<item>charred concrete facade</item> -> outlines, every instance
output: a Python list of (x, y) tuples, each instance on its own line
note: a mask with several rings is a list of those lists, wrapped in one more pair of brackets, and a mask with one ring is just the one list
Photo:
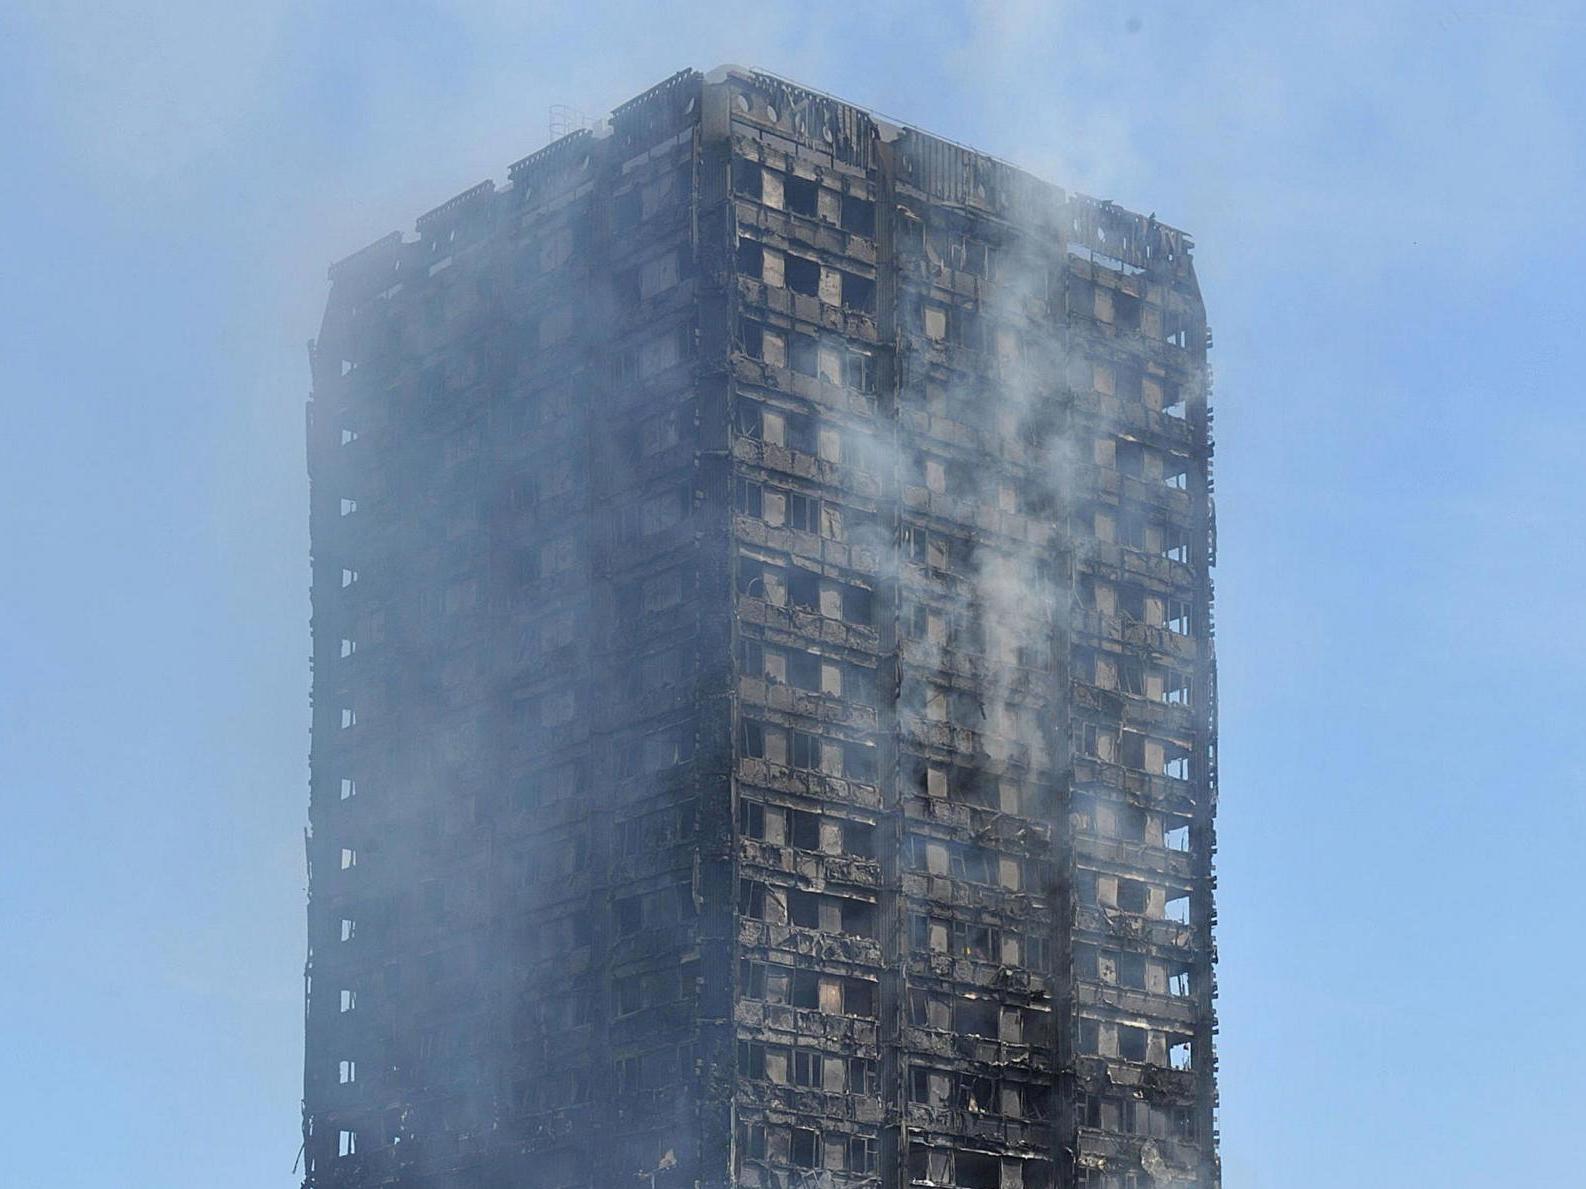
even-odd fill
[(1213, 999), (1215, 740), (1208, 337), (1187, 235), (1105, 203), (1065, 193), (995, 160), (755, 71), (684, 72), (510, 168), (508, 185), (485, 182), (333, 267), (308, 414), (315, 656), (304, 1141), (305, 1187), (962, 1186), (971, 1189), (1217, 1187)]

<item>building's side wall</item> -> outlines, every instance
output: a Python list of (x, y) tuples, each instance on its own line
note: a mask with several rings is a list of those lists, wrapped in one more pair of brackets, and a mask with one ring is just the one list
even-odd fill
[(1185, 238), (1148, 220), (1047, 187), (1004, 165), (764, 76), (730, 71), (705, 101), (730, 149), (732, 294), (737, 846), (740, 896), (734, 1172), (739, 1184), (786, 1185), (818, 1168), (838, 1183), (993, 1185), (1216, 1185), (1211, 987), (1212, 694), (1205, 329)]
[(1067, 517), (1076, 561), (1072, 652), (1073, 1032), (1080, 1185), (1123, 1186), (1134, 1167), (1169, 1185), (1217, 1186), (1219, 1180), (1214, 1131), (1213, 880), (1215, 785), (1215, 665), (1211, 628), (1211, 445), (1205, 320), (1185, 237), (1109, 205), (1074, 197), (1069, 204), (1069, 250), (1062, 297), (1070, 341), (1068, 386), (1072, 394), (1075, 492)]
[(305, 1112), (306, 1185), (601, 1186), (652, 1173), (651, 1185), (691, 1183), (700, 1145), (698, 1006), (706, 979), (700, 939), (729, 927), (701, 910), (710, 896), (700, 855), (709, 789), (725, 800), (725, 574), (721, 558), (723, 486), (701, 451), (694, 241), (698, 75), (684, 73), (617, 112), (611, 136), (572, 135), (513, 167), (510, 187), (480, 186), (420, 220), (417, 240), (390, 238), (338, 266), (315, 360), (309, 419), (315, 666)]

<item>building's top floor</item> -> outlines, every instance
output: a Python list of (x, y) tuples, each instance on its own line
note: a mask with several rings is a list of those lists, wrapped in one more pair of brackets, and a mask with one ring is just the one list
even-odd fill
[(722, 137), (741, 130), (798, 161), (861, 177), (878, 173), (885, 157), (896, 195), (1014, 225), (1042, 227), (1094, 261), (1128, 273), (1148, 272), (1193, 284), (1193, 242), (1189, 234), (1106, 201), (1069, 193), (999, 159), (759, 70), (727, 65), (707, 73), (685, 69), (615, 108), (597, 127), (573, 131), (509, 166), (506, 185), (483, 180), (418, 218), (412, 240), (395, 231), (331, 266), (330, 279), (354, 289), (385, 289), (408, 247), (446, 239), (506, 206), (555, 207), (590, 192), (600, 171), (628, 174), (676, 150), (700, 125)]

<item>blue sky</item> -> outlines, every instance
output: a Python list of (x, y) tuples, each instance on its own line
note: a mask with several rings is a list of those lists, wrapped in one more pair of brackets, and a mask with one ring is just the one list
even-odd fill
[(297, 1146), (307, 731), (306, 351), (325, 293), (324, 266), (542, 145), (552, 102), (601, 112), (683, 66), (761, 65), (1193, 230), (1215, 340), (1223, 803), (1220, 841), (1222, 1129), (1228, 1189), (1578, 1186), (1583, 1032), (1572, 1020), (1586, 966), (1564, 910), (1578, 905), (1583, 806), (1581, 605), (1586, 413), (1575, 349), (1586, 317), (1585, 7), (1579, 4), (767, 4), (746, 18), (741, 5), (285, 3), (15, 1), (0, 16), (1, 346), (6, 433), (0, 434), (0, 929), (7, 959), (0, 985), (0, 1132), (7, 1185), (287, 1189)]

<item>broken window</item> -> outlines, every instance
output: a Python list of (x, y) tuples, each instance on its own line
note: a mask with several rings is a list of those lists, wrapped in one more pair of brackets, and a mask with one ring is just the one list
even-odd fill
[[(877, 1167), (877, 1139), (866, 1136), (851, 1135), (846, 1138), (845, 1169), (850, 1172), (864, 1174), (873, 1173)], [(850, 1088), (850, 1093), (865, 1093), (867, 1092)]]
[(799, 651), (791, 651), (787, 658), (789, 684), (800, 689), (813, 692), (822, 690), (822, 669), (821, 658), (815, 654)]
[(791, 845), (798, 849), (816, 851), (820, 849), (820, 815), (802, 810), (788, 810), (789, 825), (788, 836)]
[(1193, 1068), (1192, 1057), (1192, 1042), (1190, 1038), (1170, 1038), (1168, 1048), (1168, 1055), (1169, 1067), (1176, 1070), (1189, 1070)]
[(959, 1151), (954, 1154), (954, 1172), (950, 1183), (962, 1189), (1001, 1189), (1001, 1159), (989, 1154), (965, 1151)]
[(766, 920), (766, 885), (757, 881), (740, 880), (738, 911), (741, 916), (755, 920)]
[(762, 803), (746, 800), (739, 803), (739, 827), (741, 835), (753, 839), (762, 840), (766, 838), (766, 808)]
[(874, 601), (873, 592), (865, 588), (845, 584), (841, 589), (841, 618), (848, 623), (861, 626), (872, 626), (874, 622)]
[(1138, 330), (1141, 325), (1142, 303), (1140, 298), (1117, 289), (1113, 294), (1114, 323), (1120, 330)]
[(784, 185), (785, 179), (782, 173), (761, 167), (760, 200), (768, 207), (779, 210), (784, 208)]
[(1190, 997), (1192, 993), (1192, 987), (1191, 972), (1189, 966), (1182, 966), (1174, 969), (1169, 973), (1167, 984), (1169, 994), (1181, 998)]
[(822, 187), (817, 194), (819, 216), (822, 221), (830, 224), (839, 225), (841, 220), (841, 194), (836, 191)]
[(986, 1076), (960, 1072), (954, 1076), (954, 1103), (960, 1109), (975, 1113), (984, 1113), (994, 1111), (996, 1107), (996, 1088), (994, 1080)]
[(852, 195), (844, 194), (841, 199), (840, 216), (840, 223), (843, 229), (857, 235), (871, 237), (875, 236), (875, 205), (872, 201)]
[(794, 1049), (792, 1053), (791, 1072), (791, 1083), (798, 1086), (817, 1087), (821, 1084), (821, 1067), (822, 1063), (820, 1054), (801, 1049)]
[(789, 212), (810, 217), (816, 217), (818, 212), (818, 199), (819, 185), (815, 180), (801, 178), (791, 175), (786, 175), (783, 181), (783, 188), (785, 207)]
[[(1100, 964), (1100, 957), (1095, 947), (1087, 945), (1075, 945), (1070, 962), (1075, 978), (1095, 980), (1101, 977)], [(1108, 970), (1113, 969), (1109, 963)]]
[(788, 448), (806, 454), (815, 454), (817, 449), (816, 420), (809, 415), (789, 412), (783, 415), (785, 428), (785, 443)]
[(875, 309), (876, 284), (874, 279), (844, 271), (841, 275), (841, 303), (844, 308), (867, 313), (873, 313)]
[(1187, 349), (1189, 344), (1189, 324), (1187, 316), (1179, 310), (1164, 310), (1161, 318), (1162, 334), (1163, 340), (1182, 349)]
[(1117, 661), (1118, 685), (1120, 692), (1137, 696), (1145, 693), (1144, 667), (1139, 659), (1126, 657)]
[(787, 741), (787, 753), (785, 760), (792, 768), (803, 770), (817, 770), (820, 765), (822, 752), (819, 737), (800, 731), (787, 731), (786, 735)]
[(1179, 525), (1165, 524), (1160, 527), (1160, 543), (1158, 551), (1160, 555), (1172, 561), (1187, 564), (1189, 560), (1190, 537), (1188, 529)]
[(1164, 404), (1162, 411), (1165, 416), (1180, 420), (1186, 419), (1187, 415), (1186, 400), (1180, 384), (1163, 381), (1163, 398)]
[(1145, 914), (1149, 900), (1149, 886), (1138, 881), (1119, 878), (1117, 882), (1117, 906), (1121, 911), (1136, 914)]
[(1189, 674), (1167, 668), (1162, 673), (1162, 686), (1161, 701), (1176, 705), (1188, 705), (1191, 700), (1191, 678)]
[(820, 928), (820, 897), (814, 893), (796, 889), (789, 891), (787, 899), (789, 922), (796, 927), (816, 929)]
[(1142, 1062), (1146, 1060), (1148, 1033), (1146, 1029), (1128, 1025), (1118, 1024), (1117, 1029), (1118, 1051), (1120, 1058), (1127, 1061)]
[(948, 922), (920, 915), (911, 916), (911, 946), (917, 952), (949, 952), (950, 942)]
[(787, 574), (781, 567), (772, 565), (741, 555), (737, 573), (737, 588), (740, 596), (761, 599), (775, 606), (784, 606), (787, 601)]
[(740, 319), (740, 340), (746, 355), (776, 367), (785, 367), (787, 363), (786, 339), (783, 333), (769, 328), (760, 323), (747, 319)]
[(874, 783), (877, 777), (876, 752), (874, 744), (865, 743), (861, 744), (849, 743), (843, 747), (843, 761), (844, 775), (849, 779), (863, 783)]
[(952, 236), (949, 245), (949, 260), (953, 268), (986, 279), (996, 276), (996, 250), (992, 245), (969, 234), (964, 233)]
[[(1114, 540), (1119, 544), (1131, 549), (1144, 550), (1147, 545), (1147, 528), (1144, 516), (1135, 510), (1125, 510), (1118, 514), (1115, 521)], [(1105, 539), (1098, 523), (1098, 537)]]
[(786, 496), (786, 526), (795, 530), (811, 533), (820, 533), (823, 527), (821, 511), (823, 503), (819, 498), (789, 492)]
[(1081, 1017), (1078, 1022), (1078, 1037), (1076, 1043), (1077, 1052), (1083, 1055), (1099, 1055), (1099, 1023), (1096, 1019)]
[(874, 826), (870, 823), (848, 820), (844, 820), (840, 823), (841, 852), (855, 857), (868, 858), (874, 857)]
[(874, 1017), (876, 1013), (876, 984), (862, 979), (847, 978), (842, 981), (841, 1010), (844, 1015), (863, 1017)]
[(819, 1163), (820, 1133), (811, 1129), (793, 1127), (791, 1137), (790, 1162), (793, 1166), (801, 1168), (816, 1168)]
[(962, 956), (988, 962), (997, 961), (996, 932), (991, 926), (979, 923), (954, 920), (951, 924), (951, 951)]
[(760, 484), (739, 478), (734, 483), (734, 506), (738, 513), (758, 519), (763, 516), (763, 490)]
[(862, 393), (870, 394), (876, 392), (876, 363), (874, 354), (869, 349), (849, 347), (844, 354), (842, 383), (847, 387)]
[(988, 999), (959, 997), (953, 1003), (952, 1030), (960, 1034), (994, 1038), (999, 1037), (999, 1009), (996, 1002)]
[(1144, 842), (1146, 830), (1146, 812), (1138, 806), (1126, 805), (1115, 806), (1113, 813), (1115, 836), (1123, 840), (1133, 842)]
[(764, 251), (760, 244), (746, 239), (740, 239), (738, 243), (737, 256), (737, 270), (739, 275), (758, 280), (762, 278)]
[(1190, 758), (1191, 754), (1188, 748), (1172, 743), (1164, 743), (1161, 774), (1171, 779), (1188, 780), (1191, 775)]
[[(843, 510), (838, 504), (823, 501), (820, 505), (819, 533), (823, 538), (840, 542), (845, 539)], [(856, 526), (856, 534), (864, 527), (862, 522)]]
[(838, 917), (839, 931), (847, 935), (871, 938), (875, 937), (875, 905), (869, 902), (843, 897), (838, 897), (839, 912)]
[(1161, 481), (1167, 486), (1177, 490), (1188, 490), (1192, 462), (1184, 456), (1170, 454), (1163, 457)]
[(796, 374), (807, 376), (816, 376), (820, 368), (820, 352), (818, 342), (814, 336), (793, 331), (789, 340), (789, 367)]
[(786, 257), (784, 274), (786, 286), (795, 293), (811, 296), (815, 296), (819, 293), (821, 268), (817, 261), (789, 253)]
[(948, 1107), (951, 1099), (951, 1074), (918, 1066), (911, 1066), (910, 1071), (910, 1100), (934, 1107)]
[(758, 162), (735, 157), (732, 162), (732, 189), (738, 194), (758, 202), (762, 196), (762, 168)]

